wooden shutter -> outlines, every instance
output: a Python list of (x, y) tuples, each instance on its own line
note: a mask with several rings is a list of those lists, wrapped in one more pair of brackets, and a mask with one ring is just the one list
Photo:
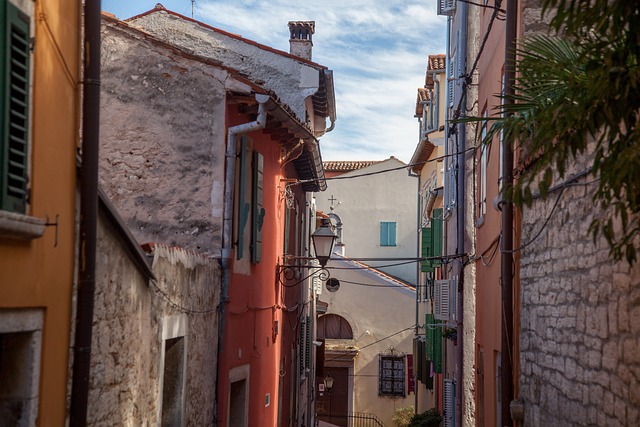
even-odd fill
[(449, 320), (450, 316), (450, 296), (451, 292), (450, 287), (451, 287), (450, 280), (447, 279), (443, 280), (434, 280), (434, 315), (435, 319), (442, 320)]
[[(443, 255), (443, 208), (438, 208), (433, 210), (431, 222), (432, 226), (432, 256), (438, 257)], [(442, 264), (441, 260), (433, 260), (431, 263), (432, 266), (436, 267)]]
[(455, 384), (454, 380), (450, 379), (445, 379), (443, 382), (443, 419), (445, 427), (455, 427)]
[[(421, 241), (422, 253), (422, 257), (428, 258), (433, 256), (432, 251), (432, 227), (423, 227), (422, 230)], [(421, 262), (421, 272), (434, 272), (433, 266), (430, 260), (426, 260)]]
[(432, 361), (434, 373), (442, 373), (442, 326), (436, 326), (440, 323), (435, 319), (433, 314), (426, 314), (425, 318), (426, 330), (426, 341), (425, 345), (426, 349), (425, 354), (427, 359)]
[(266, 212), (263, 206), (264, 168), (264, 159), (261, 153), (253, 151), (252, 178), (252, 217), (251, 250), (251, 259), (253, 263), (257, 263), (261, 261), (262, 247), (262, 229)]
[(456, 8), (456, 0), (438, 0), (437, 9), (437, 14), (440, 15), (450, 16), (454, 15)]
[(247, 146), (248, 144), (246, 136), (242, 136), (240, 142), (239, 164), (238, 205), (237, 203), (238, 215), (238, 223), (237, 242), (236, 259), (241, 260), (244, 254), (244, 231), (251, 212), (250, 211), (250, 204), (246, 202), (247, 184)]
[(19, 213), (25, 213), (28, 195), (27, 187), (29, 119), (29, 104), (30, 100), (29, 87), (30, 65), (30, 18), (6, 0), (0, 7), (0, 23), (2, 27), (0, 39), (0, 115), (0, 208)]

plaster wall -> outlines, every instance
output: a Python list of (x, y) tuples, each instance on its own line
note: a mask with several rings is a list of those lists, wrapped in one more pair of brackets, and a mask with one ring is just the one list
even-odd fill
[(175, 16), (164, 11), (156, 11), (128, 21), (132, 25), (140, 28), (187, 51), (202, 57), (216, 60), (245, 74), (253, 81), (259, 82), (265, 88), (274, 91), (282, 102), (289, 106), (301, 121), (305, 123), (305, 99), (315, 93), (319, 87), (319, 74), (324, 67), (318, 65), (314, 66), (291, 57), (284, 52), (259, 46), (255, 43), (228, 35), (184, 17)]
[(414, 395), (408, 395), (404, 398), (378, 397), (378, 353), (388, 353), (391, 347), (399, 354), (412, 354), (415, 319), (415, 289), (366, 269), (353, 269), (360, 265), (335, 256), (328, 264), (332, 276), (341, 282), (340, 289), (333, 294), (323, 289), (319, 299), (329, 304), (327, 314), (339, 314), (348, 321), (352, 328), (354, 340), (345, 341), (343, 344), (360, 350), (355, 359), (353, 385), (353, 412), (374, 413), (388, 426), (394, 425), (392, 418), (396, 408), (414, 405)]
[(218, 264), (214, 259), (179, 248), (154, 245), (152, 270), (156, 278), (149, 281), (134, 264), (117, 230), (101, 214), (98, 229), (98, 254), (96, 276), (96, 302), (94, 316), (88, 420), (88, 425), (156, 425), (160, 421), (162, 410), (162, 371), (163, 337), (172, 333), (162, 329), (169, 319), (183, 316), (186, 347), (186, 373), (185, 377), (183, 419), (185, 425), (210, 425), (214, 422), (217, 355), (215, 351), (218, 339), (217, 305), (220, 299), (220, 273)]
[(74, 256), (76, 191), (76, 157), (78, 140), (80, 101), (78, 87), (80, 80), (80, 41), (81, 3), (67, 0), (38, 1), (10, 1), (31, 18), (31, 29), (34, 40), (31, 59), (31, 90), (29, 124), (29, 175), (30, 201), (26, 214), (43, 222), (48, 218), (54, 223), (58, 217), (58, 227), (45, 227), (43, 236), (31, 240), (0, 238), (0, 316), (13, 312), (25, 312), (36, 308), (44, 313), (39, 335), (42, 343), (33, 366), (36, 389), (31, 396), (36, 409), (31, 413), (40, 425), (64, 425), (66, 417), (72, 302), (75, 260)]
[[(499, 236), (501, 232), (501, 212), (494, 207), (494, 200), (498, 197), (500, 189), (499, 181), (501, 176), (500, 165), (500, 140), (496, 137), (491, 144), (485, 148), (487, 157), (486, 178), (486, 208), (483, 214), (480, 206), (481, 164), (481, 147), (476, 151), (476, 166), (474, 211), (476, 228), (476, 253), (483, 256), (476, 262), (476, 347), (468, 350), (476, 353), (476, 413), (478, 425), (490, 426), (498, 423), (496, 394), (498, 387), (499, 378), (496, 366), (496, 355), (501, 352), (502, 317), (500, 276), (501, 269)], [(496, 114), (496, 108), (500, 103), (498, 96), (502, 90), (502, 78), (503, 74), (505, 25), (503, 21), (495, 20), (484, 50), (478, 64), (478, 115), (482, 116), (485, 111), (489, 117)], [(480, 31), (484, 34), (489, 24), (492, 11), (484, 8), (480, 13)], [(481, 146), (480, 133), (473, 133), (478, 136), (473, 142), (477, 148)]]
[(140, 242), (158, 241), (216, 255), (220, 253), (223, 203), (225, 137), (225, 88), (234, 83), (225, 71), (181, 56), (142, 37), (138, 31), (122, 28), (103, 18), (101, 108), (101, 137), (100, 182), (136, 238)]
[[(359, 170), (340, 175), (343, 179), (327, 181), (327, 190), (316, 195), (316, 203), (319, 210), (329, 214), (332, 202), (328, 200), (332, 197), (336, 199), (333, 212), (339, 216), (343, 224), (343, 242), (345, 246), (345, 255), (352, 258), (415, 258), (417, 253), (417, 239), (418, 179), (414, 176), (409, 176), (404, 163), (393, 157), (387, 160)], [(410, 263), (397, 266), (387, 266), (395, 261), (366, 261), (366, 264), (379, 268), (387, 273), (415, 285), (417, 278), (417, 263)], [(380, 225), (382, 221), (396, 222), (397, 246), (380, 246)], [(373, 175), (355, 178), (359, 175), (378, 172), (392, 169), (399, 169)]]

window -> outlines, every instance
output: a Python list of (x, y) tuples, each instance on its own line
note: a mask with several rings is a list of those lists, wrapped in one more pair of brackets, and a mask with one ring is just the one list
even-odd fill
[(40, 357), (42, 349), (42, 331), (44, 315), (43, 311), (34, 309), (22, 310), (7, 309), (9, 310), (0, 310), (0, 411), (2, 415), (0, 425), (35, 425), (38, 417), (40, 364)]
[(405, 370), (406, 364), (404, 355), (387, 355), (379, 354), (379, 389), (378, 394), (381, 396), (399, 396), (403, 397), (406, 395), (405, 388)]
[(396, 222), (380, 222), (380, 246), (396, 246)]
[(0, 76), (4, 76), (0, 86), (0, 209), (18, 213), (25, 213), (28, 197), (27, 185), (29, 113), (30, 39), (30, 18), (8, 1), (0, 0), (0, 20), (2, 31), (0, 38)]
[(187, 315), (164, 317), (162, 327), (162, 341), (160, 365), (161, 378), (159, 383), (161, 404), (158, 408), (158, 416), (161, 426), (169, 426), (182, 425), (184, 417), (187, 350)]
[(352, 329), (348, 321), (339, 315), (333, 314), (327, 314), (322, 316), (318, 319), (317, 332), (317, 337), (319, 340), (326, 339), (353, 339), (353, 334)]
[[(251, 254), (251, 262), (256, 263), (261, 262), (262, 248), (262, 229), (265, 219), (266, 212), (263, 206), (264, 170), (264, 160), (262, 154), (250, 149), (251, 141), (244, 135), (240, 140), (239, 147), (239, 158), (237, 200), (237, 238), (236, 259), (241, 260), (244, 256), (245, 248), (249, 245)], [(246, 225), (250, 222), (249, 228)]]

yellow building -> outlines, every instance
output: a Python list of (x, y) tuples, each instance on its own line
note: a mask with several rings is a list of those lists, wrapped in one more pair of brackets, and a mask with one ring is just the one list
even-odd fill
[(68, 381), (76, 232), (76, 155), (79, 144), (81, 13), (81, 2), (66, 0), (0, 0), (0, 168), (0, 417), (11, 426), (19, 418), (27, 425), (60, 426), (65, 425)]

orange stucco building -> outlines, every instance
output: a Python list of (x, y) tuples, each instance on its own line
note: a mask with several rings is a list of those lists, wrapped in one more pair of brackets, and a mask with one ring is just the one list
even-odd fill
[(74, 245), (76, 233), (76, 155), (79, 144), (79, 77), (81, 3), (67, 0), (38, 1), (0, 0), (0, 49), (3, 80), (0, 87), (0, 183), (2, 187), (0, 219), (0, 372), (2, 395), (0, 406), (10, 419), (26, 419), (28, 425), (57, 426), (65, 425), (74, 274)]

